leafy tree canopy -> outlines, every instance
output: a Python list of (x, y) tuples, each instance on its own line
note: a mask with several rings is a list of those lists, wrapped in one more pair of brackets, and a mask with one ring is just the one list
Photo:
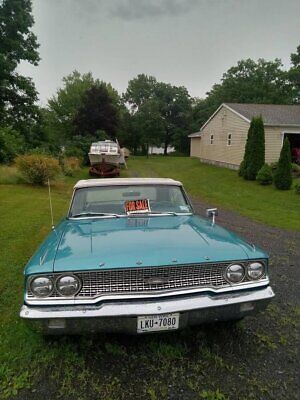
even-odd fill
[(73, 120), (75, 131), (80, 135), (90, 135), (96, 137), (98, 131), (103, 131), (111, 137), (115, 135), (119, 120), (118, 108), (114, 98), (108, 89), (107, 85), (102, 82), (92, 86), (87, 90), (82, 100), (82, 104), (79, 108)]
[(220, 84), (213, 85), (212, 90), (207, 93), (207, 98), (198, 100), (194, 108), (194, 114), (200, 126), (204, 123), (215, 110), (224, 102), (251, 103), (282, 104), (291, 104), (293, 100), (293, 95), (292, 86), (289, 81), (287, 72), (282, 69), (282, 64), (280, 60), (268, 61), (260, 59), (256, 62), (250, 59), (238, 61), (236, 66), (231, 67), (223, 76)]
[(300, 45), (298, 45), (296, 53), (291, 53), (291, 62), (292, 66), (289, 71), (288, 74), (291, 83), (293, 88), (294, 100), (296, 103), (300, 103)]
[(37, 118), (37, 108), (34, 103), (37, 99), (37, 93), (34, 84), (30, 78), (22, 76), (16, 71), (18, 64), (22, 61), (26, 61), (36, 66), (40, 59), (39, 57), (37, 39), (31, 30), (34, 21), (31, 12), (31, 0), (2, 0), (0, 3), (0, 105), (0, 118), (3, 125), (10, 125), (26, 133), (28, 130), (28, 126)]
[(168, 145), (175, 145), (178, 150), (184, 152), (188, 152), (189, 145), (187, 135), (191, 132), (192, 114), (192, 101), (186, 88), (173, 86), (169, 84), (157, 81), (154, 77), (141, 74), (129, 82), (127, 91), (124, 95), (124, 100), (129, 104), (133, 120), (133, 124), (132, 128), (134, 132), (133, 142), (135, 148), (140, 146), (144, 148), (149, 145), (159, 145), (163, 143), (166, 155)]
[(123, 97), (125, 101), (129, 104), (132, 112), (137, 111), (145, 102), (154, 97), (154, 92), (157, 82), (156, 78), (152, 76), (148, 76), (144, 74), (140, 74), (135, 78), (128, 82), (128, 86), (126, 92)]
[(79, 109), (83, 106), (86, 99), (87, 92), (93, 87), (100, 87), (105, 88), (114, 105), (118, 106), (120, 101), (118, 93), (113, 89), (111, 85), (94, 78), (91, 73), (81, 74), (77, 71), (74, 71), (73, 73), (63, 78), (63, 87), (58, 90), (55, 96), (52, 97), (48, 102), (48, 106), (44, 118), (48, 135), (58, 144), (65, 144), (65, 142), (72, 139), (74, 135), (78, 135), (78, 131), (74, 123), (74, 121)]

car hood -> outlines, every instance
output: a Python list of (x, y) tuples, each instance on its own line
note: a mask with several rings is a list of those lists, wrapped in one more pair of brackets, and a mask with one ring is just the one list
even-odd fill
[(194, 215), (190, 216), (173, 216), (137, 217), (73, 220), (66, 220), (61, 227), (61, 236), (53, 263), (53, 271), (58, 272), (82, 270), (105, 269), (127, 267), (169, 265), (236, 260), (251, 258), (266, 258), (265, 254), (259, 250), (254, 248), (231, 232), (217, 225), (212, 226), (209, 220)]

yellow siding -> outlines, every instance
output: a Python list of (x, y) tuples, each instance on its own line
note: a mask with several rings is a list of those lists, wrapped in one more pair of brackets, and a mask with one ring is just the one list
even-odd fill
[[(249, 125), (249, 123), (223, 106), (219, 111), (203, 129), (201, 136), (201, 140), (198, 138), (191, 138), (191, 156), (197, 157), (204, 161), (220, 164), (230, 167), (238, 167), (243, 158)], [(266, 162), (270, 163), (278, 160), (282, 144), (282, 133), (286, 129), (283, 127), (265, 127)], [(231, 133), (231, 146), (228, 146), (228, 134)], [(210, 145), (210, 138), (213, 133), (214, 137), (214, 143)]]
[[(237, 165), (239, 165), (243, 158), (248, 129), (250, 124), (223, 106), (214, 117), (204, 128), (202, 132), (201, 143), (199, 150), (198, 157), (202, 159)], [(227, 146), (227, 141), (229, 132), (232, 135), (231, 146)], [(214, 137), (214, 143), (210, 145), (210, 137), (213, 133)]]
[(200, 147), (201, 138), (199, 137), (194, 137), (196, 138), (192, 138), (191, 141), (190, 156), (193, 157), (199, 157)]
[(282, 141), (283, 133), (286, 129), (287, 131), (290, 129), (283, 127), (265, 127), (265, 157), (266, 163), (270, 163), (278, 161), (282, 145)]

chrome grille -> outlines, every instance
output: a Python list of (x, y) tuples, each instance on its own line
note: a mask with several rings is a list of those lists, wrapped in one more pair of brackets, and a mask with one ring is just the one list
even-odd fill
[(209, 264), (207, 265), (192, 265), (152, 267), (96, 271), (76, 273), (82, 280), (82, 288), (76, 297), (95, 297), (102, 294), (108, 294), (137, 293), (170, 290), (174, 290), (182, 288), (205, 287), (214, 287), (229, 286), (228, 282), (224, 279), (223, 272), (226, 265), (218, 264)]

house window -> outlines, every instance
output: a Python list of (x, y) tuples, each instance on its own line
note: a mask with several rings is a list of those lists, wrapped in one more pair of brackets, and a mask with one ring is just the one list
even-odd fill
[(232, 134), (230, 133), (228, 133), (227, 140), (227, 145), (230, 146), (231, 146), (232, 142)]
[(214, 136), (212, 133), (210, 136), (210, 144), (213, 145), (214, 141)]

